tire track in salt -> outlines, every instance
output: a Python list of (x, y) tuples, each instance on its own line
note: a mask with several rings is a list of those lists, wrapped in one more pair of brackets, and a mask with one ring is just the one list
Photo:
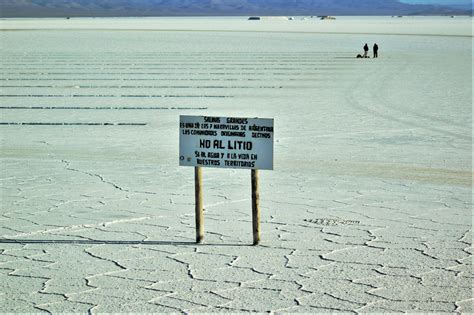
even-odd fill
[[(358, 82), (347, 91), (345, 98), (352, 107), (384, 119), (397, 122), (407, 126), (420, 128), (441, 134), (465, 140), (470, 140), (473, 138), (460, 133), (447, 130), (426, 125), (412, 120), (414, 119), (401, 118), (401, 115), (396, 115), (405, 112), (405, 109), (401, 110), (397, 110), (397, 104), (389, 104), (380, 108), (376, 108), (375, 106), (363, 105), (357, 100), (361, 97), (357, 97), (356, 93), (364, 89), (360, 87), (367, 83), (371, 75), (367, 75), (362, 81)], [(393, 74), (389, 73), (384, 76), (384, 80), (378, 80), (379, 88), (374, 90), (378, 92), (377, 94), (372, 92), (369, 99), (377, 100), (377, 103), (384, 104), (384, 100), (380, 100), (379, 92), (386, 90), (384, 87), (389, 80), (393, 80)], [(418, 115), (419, 118), (432, 119), (430, 116)], [(410, 65), (406, 63), (403, 66), (404, 69)], [(415, 112), (411, 111), (412, 114), (416, 116)]]

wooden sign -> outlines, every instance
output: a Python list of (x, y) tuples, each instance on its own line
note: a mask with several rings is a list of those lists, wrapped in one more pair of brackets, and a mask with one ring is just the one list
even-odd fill
[(195, 166), (195, 202), (196, 224), (196, 243), (202, 243), (204, 236), (203, 219), (202, 167), (234, 168), (239, 169), (251, 169), (252, 220), (253, 238), (253, 244), (256, 245), (260, 243), (259, 169), (273, 170), (273, 142), (274, 136), (273, 119), (201, 116), (180, 116), (180, 123), (179, 162), (181, 166)]

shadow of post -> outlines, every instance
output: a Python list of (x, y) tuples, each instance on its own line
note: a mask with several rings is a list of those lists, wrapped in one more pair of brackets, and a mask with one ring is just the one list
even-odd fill
[(174, 246), (210, 246), (208, 245), (217, 246), (251, 246), (251, 244), (207, 244), (205, 243), (197, 244), (193, 241), (139, 241), (117, 240), (66, 240), (44, 239), (41, 240), (37, 239), (0, 239), (0, 244), (20, 244), (24, 245), (31, 244), (55, 244), (78, 245), (138, 245), (161, 246), (165, 245)]

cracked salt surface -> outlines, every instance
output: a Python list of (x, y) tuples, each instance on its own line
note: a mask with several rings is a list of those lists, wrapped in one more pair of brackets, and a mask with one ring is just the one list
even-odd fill
[[(0, 108), (1, 124), (0, 309), (4, 312), (32, 313), (51, 312), (406, 312), (473, 312), (472, 281), (472, 162), (471, 55), (470, 18), (419, 18), (402, 21), (385, 18), (342, 18), (330, 24), (310, 20), (289, 24), (276, 21), (251, 25), (243, 19), (146, 19), (144, 27), (167, 31), (96, 31), (104, 27), (136, 27), (134, 19), (2, 20), (2, 29), (31, 29), (14, 32), (0, 31), (2, 64)], [(205, 244), (194, 244), (194, 187), (192, 169), (177, 167), (177, 123), (179, 114), (275, 118), (275, 171), (261, 173), (262, 245), (253, 248), (251, 230), (250, 175), (247, 171), (204, 169)], [(363, 42), (376, 42), (381, 46), (380, 59), (358, 60), (353, 57)], [(120, 95), (177, 97), (116, 97)], [(73, 29), (63, 30), (65, 23), (73, 23)], [(199, 27), (213, 32), (188, 31)], [(380, 34), (371, 34), (375, 23)]]

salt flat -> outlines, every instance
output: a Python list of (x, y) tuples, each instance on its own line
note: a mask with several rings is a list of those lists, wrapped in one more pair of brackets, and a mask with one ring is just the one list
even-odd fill
[[(0, 248), (0, 311), (5, 312), (312, 312), (473, 312), (472, 283), (472, 18), (426, 18), (356, 17), (327, 21), (313, 19), (250, 21), (240, 18), (89, 19), (0, 20), (1, 77), (0, 82), (1, 187)], [(262, 246), (251, 246), (250, 171), (204, 168), (205, 244), (194, 245), (194, 169), (178, 166), (178, 123), (180, 114), (275, 118), (275, 170), (261, 172)], [(354, 58), (365, 42), (380, 44), (379, 59)]]

